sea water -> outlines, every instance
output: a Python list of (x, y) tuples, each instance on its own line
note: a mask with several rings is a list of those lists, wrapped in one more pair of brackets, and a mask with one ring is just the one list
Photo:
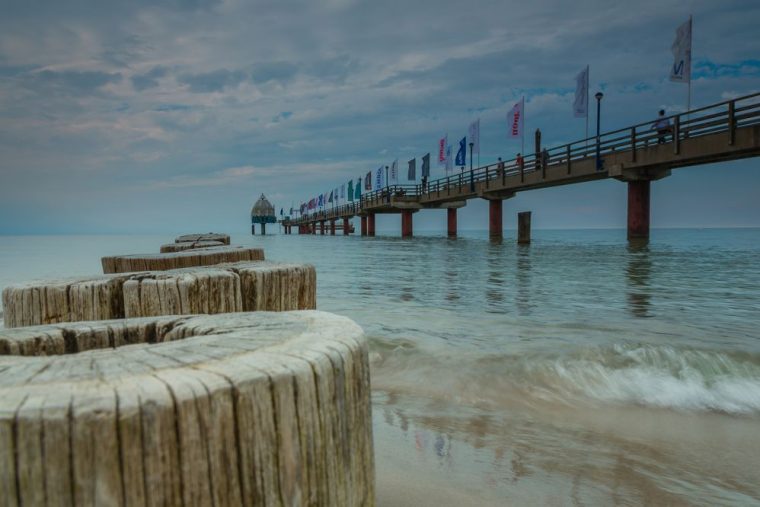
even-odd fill
[[(533, 231), (532, 245), (518, 246), (509, 230), (502, 241), (489, 241), (486, 231), (462, 231), (455, 240), (424, 232), (411, 239), (398, 238), (396, 233), (373, 238), (311, 235), (233, 236), (233, 243), (263, 247), (268, 260), (310, 262), (318, 268), (318, 309), (349, 316), (364, 328), (370, 343), (378, 504), (383, 505), (760, 505), (760, 229), (712, 229), (704, 230), (654, 230), (648, 245), (628, 245), (623, 230)], [(160, 236), (58, 236), (0, 237), (0, 287), (23, 280), (99, 273), (102, 255), (155, 252), (175, 234)]]

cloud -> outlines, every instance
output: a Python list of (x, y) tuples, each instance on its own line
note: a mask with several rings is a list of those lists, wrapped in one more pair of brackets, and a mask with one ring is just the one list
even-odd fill
[(244, 71), (240, 70), (235, 70), (220, 69), (209, 72), (196, 74), (186, 74), (179, 77), (179, 82), (188, 85), (191, 92), (196, 93), (202, 93), (221, 92), (227, 88), (231, 88), (238, 85), (248, 78), (248, 74)]
[(159, 79), (167, 75), (168, 68), (162, 66), (156, 66), (146, 73), (140, 74), (136, 74), (131, 77), (131, 82), (136, 91), (143, 91), (148, 89), (157, 87), (159, 84)]
[(23, 79), (28, 88), (36, 90), (39, 94), (48, 93), (79, 96), (91, 94), (108, 84), (121, 82), (123, 74), (97, 71), (80, 71), (76, 70), (56, 71), (46, 69), (26, 75)]

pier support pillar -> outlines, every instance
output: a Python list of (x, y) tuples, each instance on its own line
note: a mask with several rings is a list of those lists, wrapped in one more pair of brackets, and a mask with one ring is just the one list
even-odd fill
[(261, 233), (262, 235), (266, 235), (266, 223), (262, 223), (261, 226), (262, 231)]
[(650, 186), (651, 182), (648, 180), (628, 181), (628, 203), (627, 236), (629, 240), (649, 239), (650, 209)]
[(312, 224), (312, 229), (311, 231), (313, 235), (316, 235), (317, 225), (316, 221), (315, 223), (314, 221)]
[(448, 237), (457, 237), (457, 208), (447, 208), (447, 233)]
[(502, 215), (502, 200), (500, 199), (489, 200), (489, 236), (492, 238), (503, 238)]
[(530, 244), (531, 240), (531, 214), (530, 210), (525, 212), (518, 212), (518, 244)]
[(402, 237), (413, 237), (413, 214), (412, 210), (402, 210), (401, 217), (402, 225), (401, 223), (402, 233)]
[(345, 235), (349, 235), (350, 231), (350, 221), (348, 218), (344, 218), (343, 221), (343, 234)]
[(254, 235), (255, 235), (255, 224), (252, 224), (251, 227), (251, 234)]
[(367, 225), (368, 219), (367, 221), (367, 216), (361, 216), (361, 236), (367, 236)]
[(325, 234), (325, 221), (323, 220), (321, 221), (320, 222), (320, 234), (323, 235)]
[(368, 236), (374, 237), (375, 235), (375, 214), (373, 213), (369, 213), (367, 217), (367, 232)]
[(335, 221), (334, 219), (330, 221), (330, 235), (335, 235), (336, 225), (335, 226)]

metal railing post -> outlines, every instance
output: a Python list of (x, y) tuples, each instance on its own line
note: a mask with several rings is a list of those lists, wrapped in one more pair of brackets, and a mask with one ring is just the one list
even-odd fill
[(637, 144), (636, 136), (636, 129), (634, 126), (631, 130), (630, 143), (631, 141), (631, 160), (632, 162), (636, 162), (636, 142)]
[(673, 134), (673, 153), (677, 155), (680, 151), (680, 114), (674, 118)]

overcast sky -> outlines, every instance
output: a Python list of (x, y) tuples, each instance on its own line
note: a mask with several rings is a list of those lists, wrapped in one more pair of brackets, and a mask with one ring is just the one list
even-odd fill
[[(615, 2), (607, 1), (370, 1), (116, 0), (0, 0), (0, 233), (66, 233), (215, 231), (247, 231), (251, 206), (261, 192), (286, 209), (397, 158), (402, 162), (436, 149), (437, 139), (448, 132), (451, 141), (464, 135), (471, 120), (481, 118), (482, 163), (515, 156), (520, 144), (506, 138), (505, 112), (524, 94), (526, 101), (526, 129), (540, 127), (547, 145), (561, 144), (584, 137), (584, 120), (571, 116), (576, 74), (588, 63), (591, 70), (591, 91), (604, 90), (602, 130), (650, 120), (661, 106), (674, 113), (685, 108), (687, 86), (667, 81), (676, 27), (693, 14), (693, 106), (699, 106), (760, 90), (760, 4), (756, 0)], [(653, 183), (652, 226), (760, 226), (760, 160), (751, 160), (677, 170), (672, 177)], [(504, 203), (509, 228), (516, 210), (533, 209), (535, 227), (623, 227), (625, 223), (625, 185), (614, 180), (523, 193)], [(487, 228), (486, 203), (472, 200), (460, 214), (460, 227)], [(445, 213), (428, 211), (415, 215), (415, 227), (444, 229)], [(380, 225), (398, 229), (398, 217), (384, 218)], [(434, 165), (433, 178), (443, 173)]]

